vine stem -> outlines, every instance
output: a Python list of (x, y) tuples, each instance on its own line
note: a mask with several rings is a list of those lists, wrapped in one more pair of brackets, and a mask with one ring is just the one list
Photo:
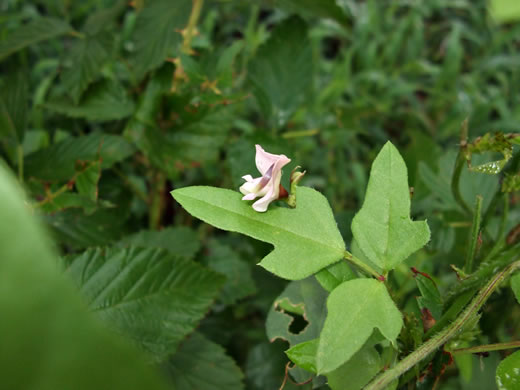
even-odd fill
[(373, 269), (373, 268), (356, 257), (351, 253), (349, 251), (345, 251), (344, 254), (344, 259), (352, 263), (364, 271), (373, 276), (377, 279), (381, 281), (385, 281), (386, 277), (382, 274)]
[(516, 261), (508, 266), (492, 278), (479, 292), (459, 317), (450, 325), (445, 328), (432, 338), (424, 343), (419, 348), (403, 359), (393, 367), (382, 373), (366, 386), (363, 390), (382, 390), (394, 380), (406, 372), (415, 365), (424, 359), (458, 334), (464, 327), (477, 313), (489, 297), (500, 284), (512, 273), (520, 267), (520, 261)]
[(500, 343), (483, 345), (465, 348), (456, 349), (449, 351), (452, 354), (478, 353), (495, 351), (502, 350), (520, 348), (520, 341), (511, 341), (513, 342)]

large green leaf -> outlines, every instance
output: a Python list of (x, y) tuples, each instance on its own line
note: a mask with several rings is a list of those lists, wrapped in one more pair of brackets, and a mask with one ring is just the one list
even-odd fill
[(176, 354), (168, 360), (165, 366), (167, 372), (176, 390), (240, 390), (244, 388), (242, 381), (243, 375), (240, 369), (233, 360), (226, 354), (224, 349), (219, 345), (207, 339), (199, 333), (194, 333), (182, 344)]
[(352, 231), (355, 239), (360, 248), (370, 261), (378, 266), (385, 272), (394, 268), (411, 254), (422, 247), (429, 241), (430, 232), (426, 221), (419, 221), (415, 222), (410, 219), (410, 195), (409, 191), (406, 166), (398, 151), (391, 143), (387, 142), (373, 163), (365, 199), (361, 210), (357, 213), (352, 222)]
[(9, 35), (6, 39), (0, 42), (0, 61), (13, 53), (30, 45), (36, 43), (59, 36), (71, 31), (72, 29), (65, 21), (47, 17), (39, 17), (34, 20), (20, 27)]
[(175, 48), (182, 40), (181, 30), (186, 27), (192, 6), (192, 1), (188, 0), (178, 0), (173, 4), (168, 0), (157, 0), (146, 2), (138, 17), (134, 33), (136, 49), (135, 50), (135, 69), (138, 79), (146, 72), (159, 66), (166, 60), (168, 56), (176, 56)]
[(85, 136), (75, 137), (70, 137), (60, 142), (49, 147), (35, 152), (26, 157), (25, 168), (27, 176), (31, 176), (46, 180), (66, 180), (71, 178), (75, 174), (76, 161), (88, 161), (101, 160), (101, 167), (105, 169), (110, 167), (114, 164), (130, 156), (135, 150), (131, 144), (122, 137), (119, 136), (95, 132)]
[(11, 137), (21, 144), (24, 138), (27, 120), (28, 89), (27, 80), (28, 75), (22, 72), (18, 72), (9, 76), (4, 84), (0, 86), (0, 136)]
[(303, 101), (311, 84), (312, 72), (312, 63), (311, 46), (307, 36), (308, 32), (306, 24), (300, 18), (294, 17), (285, 21), (274, 30), (271, 37), (259, 50), (249, 65), (248, 76), (253, 88), (255, 96), (265, 116), (271, 118), (273, 126), (280, 127), (284, 126), (294, 112)]
[(259, 240), (273, 244), (275, 249), (260, 262), (261, 266), (280, 277), (292, 280), (302, 279), (341, 259), (344, 253), (344, 243), (339, 232), (330, 207), (325, 197), (315, 190), (304, 187), (298, 187), (297, 192), (298, 206), (294, 209), (273, 206), (265, 213), (259, 213), (253, 210), (249, 202), (242, 201), (240, 192), (211, 187), (195, 186), (172, 191), (172, 195), (189, 213), (202, 220), (221, 229), (245, 234)]
[(175, 350), (182, 339), (191, 332), (202, 318), (217, 295), (224, 278), (194, 262), (173, 256), (163, 249), (130, 248), (123, 249), (91, 249), (78, 256), (67, 258), (67, 273), (74, 280), (89, 303), (91, 309), (101, 318), (124, 334), (131, 337), (141, 348), (149, 352), (153, 360), (162, 361)]
[(317, 356), (317, 369), (319, 373), (327, 373), (333, 371), (351, 358), (363, 345), (368, 339), (376, 327), (384, 338), (394, 342), (399, 334), (403, 323), (401, 314), (390, 297), (384, 284), (374, 279), (356, 279), (345, 282), (332, 291), (327, 301), (328, 314), (321, 333)]
[(116, 335), (106, 330), (87, 310), (76, 291), (59, 270), (57, 259), (50, 248), (51, 244), (27, 206), (24, 194), (0, 163), (0, 221), (0, 273), (0, 311), (2, 315), (0, 322), (0, 369), (2, 388), (11, 389), (43, 390), (72, 389), (78, 390), (107, 389), (117, 390), (142, 389), (158, 390), (166, 388), (136, 354), (134, 350), (130, 348)]
[(109, 59), (113, 42), (113, 35), (109, 33), (100, 33), (95, 35), (87, 34), (84, 39), (78, 40), (70, 50), (69, 59), (70, 62), (69, 67), (64, 70), (62, 74), (62, 80), (65, 88), (72, 97), (75, 103), (78, 103), (81, 94), (85, 91), (89, 84), (95, 80), (99, 76), (101, 68)]
[(135, 106), (133, 101), (128, 95), (126, 90), (119, 84), (115, 82), (102, 82), (92, 86), (85, 94), (82, 99), (80, 104), (76, 105), (72, 102), (63, 99), (48, 102), (43, 106), (50, 110), (74, 118), (82, 118), (93, 121), (104, 121), (119, 120), (132, 115)]
[(500, 362), (496, 372), (496, 382), (499, 390), (512, 390), (520, 388), (520, 351), (517, 351)]

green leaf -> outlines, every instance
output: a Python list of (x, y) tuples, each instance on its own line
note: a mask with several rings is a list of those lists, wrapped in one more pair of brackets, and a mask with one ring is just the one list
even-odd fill
[(297, 344), (288, 350), (286, 352), (287, 356), (297, 365), (302, 368), (313, 373), (317, 373), (316, 362), (316, 356), (319, 344), (319, 339), (317, 338), (301, 343)]
[(98, 195), (98, 183), (101, 176), (101, 161), (97, 160), (87, 165), (76, 178), (75, 186), (79, 194), (85, 196), (93, 201), (97, 201)]
[(196, 232), (188, 227), (183, 226), (167, 227), (160, 231), (144, 230), (137, 233), (125, 236), (118, 244), (118, 246), (135, 246), (147, 248), (162, 248), (167, 250), (174, 255), (188, 258), (192, 258), (200, 249), (200, 243)]
[(67, 274), (74, 280), (89, 303), (90, 308), (101, 318), (124, 334), (130, 337), (144, 350), (150, 353), (153, 360), (162, 361), (176, 349), (180, 341), (193, 330), (204, 315), (216, 296), (224, 278), (194, 262), (172, 256), (166, 250), (137, 248), (124, 249), (90, 249), (78, 256), (66, 258), (68, 265)]
[(87, 88), (100, 74), (102, 66), (109, 60), (113, 42), (113, 35), (109, 33), (100, 33), (94, 36), (87, 34), (84, 39), (77, 40), (73, 47), (71, 48), (69, 56), (70, 66), (63, 71), (62, 76), (63, 86), (72, 97), (77, 104), (82, 94)]
[(323, 288), (330, 292), (342, 283), (346, 281), (351, 280), (356, 278), (355, 274), (350, 267), (346, 262), (338, 262), (325, 268), (314, 275)]
[(520, 19), (520, 4), (515, 0), (491, 0), (490, 7), (490, 11), (492, 16), (497, 22), (502, 23), (512, 22)]
[(420, 309), (427, 308), (431, 313), (436, 320), (438, 320), (442, 317), (443, 304), (441, 296), (435, 283), (427, 274), (420, 272), (412, 268), (412, 270), (414, 273), (414, 277), (422, 297), (417, 297), (417, 299)]
[(391, 143), (387, 142), (378, 155), (373, 164), (363, 206), (352, 221), (352, 229), (353, 235), (360, 248), (369, 260), (387, 272), (395, 267), (413, 253), (425, 245), (430, 240), (430, 232), (426, 221), (413, 222), (410, 218), (410, 198), (406, 166), (398, 151)]
[(20, 27), (9, 35), (0, 44), (0, 61), (7, 57), (13, 53), (22, 49), (32, 44), (44, 41), (70, 32), (72, 29), (65, 21), (47, 17), (39, 17), (34, 20)]
[(193, 186), (172, 191), (172, 196), (192, 215), (220, 229), (242, 233), (259, 240), (273, 244), (275, 249), (260, 262), (261, 266), (280, 277), (292, 280), (302, 279), (341, 259), (344, 252), (344, 243), (339, 232), (330, 207), (325, 197), (313, 189), (300, 186), (297, 191), (298, 206), (294, 209), (273, 206), (265, 213), (259, 213), (253, 210), (249, 202), (240, 200), (242, 196), (238, 191), (200, 186)]
[(233, 360), (229, 357), (221, 346), (207, 339), (199, 333), (194, 333), (182, 344), (177, 352), (165, 365), (166, 370), (176, 390), (240, 390), (244, 388), (242, 381), (243, 375), (240, 369)]
[(182, 38), (180, 31), (187, 26), (192, 6), (192, 1), (188, 0), (177, 0), (174, 7), (170, 0), (156, 0), (146, 2), (138, 17), (134, 33), (135, 39), (135, 71), (139, 80), (147, 71), (158, 67), (169, 57), (175, 57), (179, 54), (175, 51)]
[(348, 19), (342, 9), (337, 5), (335, 0), (322, 0), (318, 1), (312, 0), (279, 0), (278, 5), (286, 10), (290, 13), (297, 13), (301, 15), (315, 18), (316, 17), (332, 19), (342, 24), (348, 24)]
[(2, 316), (0, 323), (0, 364), (2, 375), (2, 387), (8, 389), (32, 389), (45, 390), (68, 389), (84, 390), (109, 388), (113, 390), (142, 389), (158, 390), (165, 389), (160, 380), (143, 362), (141, 358), (118, 337), (101, 325), (86, 309), (76, 290), (57, 267), (57, 258), (51, 250), (51, 244), (36, 218), (30, 214), (23, 192), (0, 163), (0, 220), (10, 222), (0, 224), (0, 309)]
[[(326, 291), (321, 288), (314, 278), (307, 278), (306, 280), (291, 282), (281, 294), (276, 299), (273, 303), (267, 317), (266, 324), (266, 330), (267, 336), (271, 342), (277, 339), (281, 339), (287, 341), (292, 346), (318, 337), (326, 317), (326, 312), (325, 301), (327, 296)], [(290, 326), (294, 320), (293, 315), (298, 315), (303, 317), (308, 323), (303, 330), (297, 333), (291, 331)]]
[(518, 389), (520, 385), (520, 351), (517, 351), (501, 361), (497, 368), (496, 375), (496, 382), (499, 390), (509, 390)]
[(517, 273), (511, 277), (511, 287), (513, 291), (518, 302), (520, 303), (520, 273)]
[(260, 47), (256, 55), (249, 64), (248, 75), (256, 98), (265, 116), (270, 117), (274, 127), (283, 127), (297, 108), (303, 103), (306, 93), (310, 87), (312, 76), (312, 63), (311, 46), (307, 37), (308, 33), (307, 25), (300, 19), (296, 17), (292, 17), (276, 27), (268, 41)]
[(27, 111), (28, 101), (28, 94), (27, 75), (22, 72), (18, 72), (10, 75), (4, 85), (1, 85), (0, 98), (0, 135), (7, 137), (11, 137), (16, 140), (19, 145), (23, 142), (28, 115)]
[(75, 174), (76, 161), (88, 161), (101, 160), (101, 166), (103, 170), (109, 168), (114, 164), (125, 159), (134, 153), (134, 147), (127, 141), (123, 137), (119, 136), (94, 132), (85, 136), (75, 137), (70, 137), (47, 148), (39, 150), (26, 157), (25, 164), (26, 175), (50, 181), (68, 180)]
[(256, 292), (256, 286), (251, 274), (251, 268), (248, 263), (242, 260), (236, 252), (229, 246), (221, 244), (216, 240), (212, 240), (209, 244), (209, 254), (206, 259), (208, 267), (221, 274), (226, 276), (226, 282), (223, 287), (219, 298), (221, 302), (228, 305), (232, 305), (237, 301), (253, 294)]
[(52, 111), (74, 118), (82, 118), (93, 121), (104, 121), (119, 120), (132, 115), (135, 106), (124, 87), (115, 82), (102, 82), (93, 86), (87, 91), (79, 105), (76, 105), (71, 102), (64, 100), (57, 100), (46, 103), (44, 107)]
[(368, 339), (376, 327), (384, 338), (394, 342), (399, 334), (403, 323), (401, 314), (388, 294), (384, 284), (374, 279), (355, 279), (344, 283), (332, 291), (327, 301), (328, 314), (321, 333), (317, 357), (317, 368), (319, 373), (327, 373), (333, 371), (351, 358), (363, 345)]

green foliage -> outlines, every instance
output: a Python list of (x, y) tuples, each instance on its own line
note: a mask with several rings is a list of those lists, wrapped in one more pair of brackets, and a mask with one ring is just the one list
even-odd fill
[[(0, 224), (1, 241), (0, 252), (0, 308), (3, 314), (0, 326), (2, 388), (35, 388), (46, 390), (61, 388), (87, 389), (108, 387), (112, 389), (144, 388), (153, 389), (166, 389), (159, 379), (123, 341), (108, 331), (86, 311), (77, 292), (57, 267), (57, 259), (51, 248), (51, 244), (38, 221), (29, 213), (24, 204), (24, 194), (4, 167), (0, 165), (0, 220), (10, 222)], [(32, 241), (27, 245), (28, 236)]]
[[(132, 338), (140, 348), (148, 352), (153, 360), (162, 361), (169, 355), (173, 353), (181, 340), (194, 329), (214, 299), (222, 283), (222, 277), (192, 262), (172, 256), (166, 250), (152, 249), (130, 248), (124, 249), (95, 249), (89, 250), (78, 256), (67, 258), (67, 274), (73, 279), (89, 303), (89, 307), (101, 318), (122, 333)], [(194, 295), (194, 286), (198, 286)]]
[(497, 22), (501, 23), (514, 21), (520, 19), (520, 5), (516, 1), (512, 0), (491, 0), (491, 8), (490, 10), (493, 17)]
[(244, 388), (242, 381), (243, 375), (239, 368), (231, 358), (227, 356), (223, 348), (217, 344), (207, 339), (199, 333), (193, 333), (181, 346), (175, 356), (170, 359), (165, 363), (165, 367), (173, 384), (175, 389), (180, 390), (239, 390)]
[(436, 284), (430, 276), (424, 273), (415, 271), (414, 273), (414, 277), (420, 292), (421, 296), (417, 298), (418, 303), (420, 308), (423, 309), (425, 308), (429, 310), (435, 319), (440, 319), (442, 314), (443, 304), (441, 296), (439, 292)]
[(518, 387), (520, 383), (520, 374), (519, 370), (520, 364), (520, 351), (517, 351), (509, 356), (501, 362), (497, 368), (496, 375), (496, 382), (499, 390), (514, 389)]
[(415, 222), (410, 219), (410, 195), (409, 191), (406, 166), (399, 153), (391, 143), (387, 143), (378, 155), (372, 166), (371, 172), (366, 195), (363, 206), (352, 221), (352, 231), (358, 245), (371, 262), (377, 265), (385, 272), (391, 270), (413, 253), (425, 245), (430, 240), (430, 232), (426, 221)]
[(1, 86), (2, 91), (0, 95), (0, 134), (6, 137), (10, 137), (14, 139), (19, 143), (23, 141), (26, 128), (27, 119), (28, 89), (26, 75), (20, 72), (18, 72), (10, 78)]
[[(221, 229), (245, 234), (262, 241), (271, 243), (276, 248), (260, 262), (261, 266), (278, 276), (291, 280), (302, 279), (341, 259), (344, 251), (344, 243), (338, 231), (328, 202), (321, 194), (309, 188), (300, 187), (297, 194), (298, 204), (295, 210), (281, 207), (275, 208), (264, 214), (254, 211), (248, 203), (241, 200), (241, 195), (235, 191), (206, 187), (189, 187), (173, 191), (172, 195), (185, 209), (198, 218)], [(314, 220), (312, 225), (305, 223), (310, 219)]]
[(317, 354), (317, 372), (322, 373), (328, 373), (336, 369), (351, 358), (363, 345), (367, 341), (375, 328), (385, 338), (394, 344), (401, 330), (403, 323), (401, 314), (388, 294), (384, 284), (372, 279), (357, 279), (345, 282), (332, 291), (327, 301), (328, 314), (321, 333)]

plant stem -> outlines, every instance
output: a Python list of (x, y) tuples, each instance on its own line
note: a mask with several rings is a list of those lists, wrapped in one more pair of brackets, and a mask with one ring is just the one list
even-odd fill
[(489, 297), (500, 284), (513, 272), (520, 267), (520, 261), (516, 261), (508, 266), (492, 278), (479, 292), (459, 317), (450, 325), (445, 328), (432, 338), (423, 344), (415, 351), (403, 359), (396, 365), (378, 376), (363, 389), (365, 390), (382, 390), (389, 384), (443, 345), (457, 335), (464, 327), (468, 321), (471, 321)]
[(18, 144), (17, 149), (17, 156), (18, 174), (18, 178), (21, 183), (23, 183), (24, 179), (24, 155), (23, 148), (22, 144)]
[(184, 31), (184, 43), (183, 41), (182, 51), (187, 54), (191, 54), (191, 42), (195, 34), (195, 30), (202, 8), (203, 4), (203, 0), (193, 0), (193, 5), (186, 29)]
[(463, 199), (460, 190), (460, 178), (465, 161), (464, 152), (467, 146), (468, 128), (468, 120), (466, 119), (462, 124), (461, 129), (460, 144), (459, 153), (458, 153), (452, 178), (451, 187), (452, 192), (454, 197), (457, 202), (467, 214), (471, 214), (471, 211)]
[(471, 235), (470, 240), (470, 246), (467, 253), (466, 258), (464, 270), (467, 273), (471, 273), (473, 270), (474, 259), (476, 254), (478, 238), (479, 238), (482, 204), (482, 196), (477, 195), (476, 199), (475, 208), (473, 219)]
[(509, 349), (520, 348), (520, 341), (511, 341), (513, 342), (500, 343), (484, 345), (476, 346), (474, 347), (462, 348), (449, 351), (450, 353), (455, 354), (476, 353), (496, 351)]
[(161, 217), (163, 205), (163, 193), (166, 182), (166, 180), (163, 173), (157, 171), (152, 177), (151, 183), (149, 207), (149, 225), (150, 229), (154, 230), (158, 230), (160, 226), (161, 222)]
[(386, 280), (385, 276), (381, 274), (375, 270), (370, 266), (361, 260), (356, 257), (348, 251), (345, 251), (344, 255), (344, 259), (350, 262), (369, 274), (373, 276), (377, 279), (381, 281), (385, 281)]

